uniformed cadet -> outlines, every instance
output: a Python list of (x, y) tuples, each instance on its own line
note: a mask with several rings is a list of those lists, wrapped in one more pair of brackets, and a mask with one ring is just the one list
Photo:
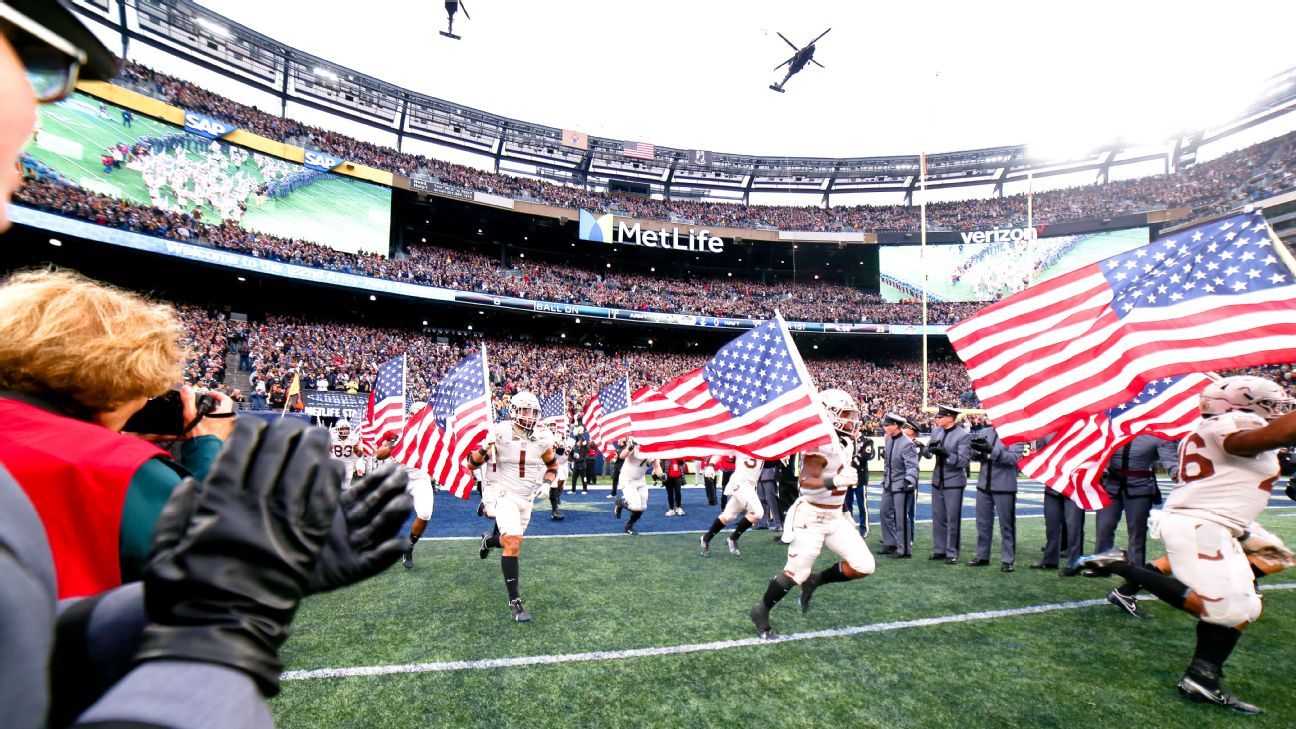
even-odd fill
[(1103, 476), (1102, 483), (1111, 500), (1109, 505), (1097, 512), (1095, 552), (1103, 552), (1115, 546), (1115, 532), (1123, 510), (1128, 533), (1127, 559), (1133, 564), (1141, 565), (1145, 563), (1147, 525), (1152, 506), (1160, 501), (1160, 493), (1154, 470), (1158, 462), (1166, 469), (1172, 482), (1177, 478), (1177, 442), (1158, 438), (1150, 435), (1139, 435), (1114, 453)]
[(921, 455), (935, 459), (932, 478), (932, 512), (933, 548), (929, 560), (945, 560), (947, 564), (955, 564), (959, 561), (961, 529), (961, 508), (968, 477), (967, 470), (972, 458), (969, 432), (958, 423), (960, 411), (940, 404), (936, 417), (936, 424), (932, 429), (927, 445), (921, 447)]
[[(881, 421), (886, 436), (885, 445), (882, 504), (884, 553), (892, 554), (897, 558), (912, 558), (909, 534), (909, 505), (914, 496), (918, 479), (918, 451), (912, 439), (902, 433), (901, 428), (906, 421), (903, 417), (888, 412)], [(888, 513), (893, 514), (892, 518), (886, 518)]]
[(976, 516), (977, 538), (975, 558), (966, 564), (970, 566), (988, 566), (995, 515), (999, 516), (1001, 549), (1001, 572), (1015, 572), (1015, 510), (1018, 482), (1017, 462), (1023, 457), (1024, 445), (1019, 443), (1009, 446), (1000, 441), (993, 428), (984, 428), (970, 438), (970, 447), (981, 464), (976, 487)]

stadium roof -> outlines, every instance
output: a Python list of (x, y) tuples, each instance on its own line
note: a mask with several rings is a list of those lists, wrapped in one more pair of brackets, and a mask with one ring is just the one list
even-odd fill
[[(365, 2), (365, 12), (311, 14), (298, 5), (225, 1), (205, 3), (243, 21), (243, 25), (186, 0), (73, 0), (87, 13), (139, 40), (274, 95), (394, 134), (485, 155), (500, 169), (573, 183), (638, 182), (657, 192), (669, 185), (676, 196), (746, 197), (753, 192), (843, 193), (888, 191), (910, 195), (917, 185), (918, 149), (955, 148), (965, 140), (1024, 139), (1026, 130), (1050, 129), (1053, 150), (1070, 129), (1092, 129), (1093, 135), (1070, 133), (1068, 154), (1041, 154), (1042, 147), (1016, 144), (928, 154), (929, 187), (1001, 186), (1027, 176), (1091, 171), (1102, 181), (1111, 166), (1160, 159), (1168, 170), (1192, 161), (1202, 142), (1296, 109), (1296, 74), (1282, 44), (1266, 37), (1265, 27), (1283, 27), (1282, 14), (1296, 16), (1296, 4), (1265, 5), (1262, 17), (1213, 2), (1188, 13), (1183, 5), (1092, 5), (1063, 24), (1041, 17), (1038, 4), (987, 8), (955, 2), (943, 16), (927, 4), (907, 12), (860, 3), (835, 5), (831, 13), (783, 3), (676, 3), (630, 4), (621, 18), (616, 3), (486, 1), (456, 27), (466, 38), (458, 43), (434, 35), (445, 24), (442, 3)], [(818, 53), (828, 69), (811, 68), (792, 81), (785, 96), (764, 89), (787, 49), (774, 31), (807, 38), (833, 24)], [(1145, 122), (1156, 109), (1209, 122), (1223, 114), (1230, 123), (1159, 133)], [(848, 153), (860, 148), (904, 152), (860, 157), (773, 156), (725, 151), (738, 149)], [(628, 159), (623, 148), (629, 135), (657, 144), (651, 161)], [(591, 132), (588, 151), (563, 146), (560, 126)], [(715, 151), (705, 166), (690, 162), (690, 147)], [(1103, 137), (1114, 123), (1140, 139)], [(1233, 30), (1217, 33), (1212, 18)]]

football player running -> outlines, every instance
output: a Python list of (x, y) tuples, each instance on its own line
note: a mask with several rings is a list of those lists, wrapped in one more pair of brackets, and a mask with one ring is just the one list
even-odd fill
[(553, 447), (556, 438), (550, 430), (538, 425), (541, 404), (533, 393), (522, 391), (510, 398), (511, 420), (497, 423), (488, 432), (480, 447), (467, 456), (467, 466), (472, 470), (480, 467), (490, 458), (496, 469), (496, 499), (494, 509), (497, 532), (483, 535), (479, 553), (483, 560), (492, 548), (502, 548), (501, 567), (508, 595), (510, 612), (516, 622), (528, 622), (532, 617), (524, 606), (519, 590), (519, 554), (524, 533), (529, 523), (536, 498), (554, 487), (558, 472), (558, 460)]
[(728, 498), (726, 505), (707, 532), (701, 536), (699, 553), (703, 556), (709, 556), (709, 545), (713, 537), (740, 513), (745, 512), (745, 518), (740, 521), (727, 539), (728, 551), (735, 556), (740, 556), (740, 551), (737, 545), (739, 539), (744, 532), (763, 518), (764, 510), (756, 489), (763, 467), (763, 461), (741, 454), (735, 454), (736, 460), (735, 470), (724, 489), (724, 493)]
[[(411, 526), (408, 546), (402, 557), (402, 565), (407, 571), (414, 568), (414, 550), (425, 531), (434, 511), (435, 489), (429, 474), (422, 469), (402, 463), (399, 465), (408, 477), (407, 492), (413, 495), (415, 518)], [(384, 460), (390, 457), (399, 438), (392, 435), (388, 442), (380, 447), (374, 455), (376, 461)], [(417, 413), (427, 403), (414, 403), (409, 410), (411, 414)]]
[(1198, 618), (1196, 648), (1191, 662), (1178, 685), (1179, 693), (1192, 700), (1226, 707), (1244, 714), (1257, 714), (1261, 710), (1222, 689), (1223, 667), (1247, 624), (1259, 618), (1262, 606), (1246, 552), (1286, 549), (1264, 530), (1247, 531), (1268, 504), (1272, 488), (1279, 478), (1277, 449), (1296, 443), (1296, 413), (1286, 412), (1292, 400), (1281, 386), (1263, 377), (1234, 376), (1209, 385), (1200, 395), (1204, 421), (1181, 442), (1179, 453), (1179, 483), (1167, 499), (1160, 514), (1154, 511), (1149, 535), (1164, 542), (1172, 576), (1153, 568), (1128, 563), (1124, 550), (1115, 549), (1081, 558), (1076, 566), (1118, 575), (1148, 590), (1163, 601)]
[[(858, 482), (858, 474), (851, 465), (858, 433), (859, 408), (850, 394), (838, 389), (830, 389), (819, 392), (819, 400), (836, 432), (834, 443), (802, 452), (803, 465), (799, 482), (800, 496), (790, 509), (785, 520), (782, 541), (788, 544), (788, 557), (783, 571), (771, 580), (763, 597), (748, 613), (762, 639), (777, 638), (769, 619), (771, 609), (797, 584), (802, 585), (798, 603), (803, 613), (807, 612), (815, 590), (823, 584), (859, 579), (874, 572), (875, 561), (853, 520), (843, 509), (845, 491)], [(818, 573), (811, 573), (815, 560), (825, 546), (842, 560)]]
[(332, 457), (344, 463), (345, 473), (342, 483), (344, 488), (349, 485), (356, 471), (356, 465), (360, 455), (358, 448), (360, 443), (359, 433), (353, 431), (349, 422), (344, 418), (338, 420), (331, 430), (331, 447), (330, 452)]
[(619, 481), (623, 496), (618, 497), (615, 503), (614, 513), (617, 519), (621, 518), (623, 509), (632, 512), (624, 529), (625, 533), (633, 536), (639, 533), (635, 525), (646, 510), (648, 497), (647, 475), (650, 470), (660, 476), (660, 464), (640, 454), (638, 444), (630, 437), (619, 455), (622, 463)]

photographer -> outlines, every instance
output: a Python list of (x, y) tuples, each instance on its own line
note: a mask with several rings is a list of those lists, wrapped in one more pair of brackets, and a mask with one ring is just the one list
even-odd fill
[[(30, 498), (50, 538), (60, 598), (95, 594), (140, 577), (157, 520), (172, 491), (187, 474), (203, 478), (232, 427), (233, 402), (215, 391), (202, 398), (207, 416), (200, 418), (196, 393), (189, 387), (162, 399), (182, 377), (185, 353), (179, 344), (183, 331), (171, 308), (61, 270), (18, 272), (0, 284), (0, 418), (8, 425), (0, 441), (0, 459)], [(155, 397), (169, 408), (174, 432), (142, 434), (150, 439), (125, 434), (129, 420)], [(150, 441), (178, 441), (178, 461)]]

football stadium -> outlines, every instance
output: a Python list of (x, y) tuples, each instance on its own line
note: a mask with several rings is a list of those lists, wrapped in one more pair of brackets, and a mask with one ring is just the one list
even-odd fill
[(521, 2), (321, 4), (175, 0), (0, 0), (0, 147), (13, 174), (0, 176), (0, 420), (0, 723), (6, 726), (237, 727), (923, 727), (1292, 726), (1296, 701), (1285, 682), (1296, 663), (1296, 121), (1296, 58), (1275, 35), (1296, 21), (1296, 8), (1270, 4), (1102, 5), (1049, 13), (1020, 2), (918, 8), (870, 4)]

